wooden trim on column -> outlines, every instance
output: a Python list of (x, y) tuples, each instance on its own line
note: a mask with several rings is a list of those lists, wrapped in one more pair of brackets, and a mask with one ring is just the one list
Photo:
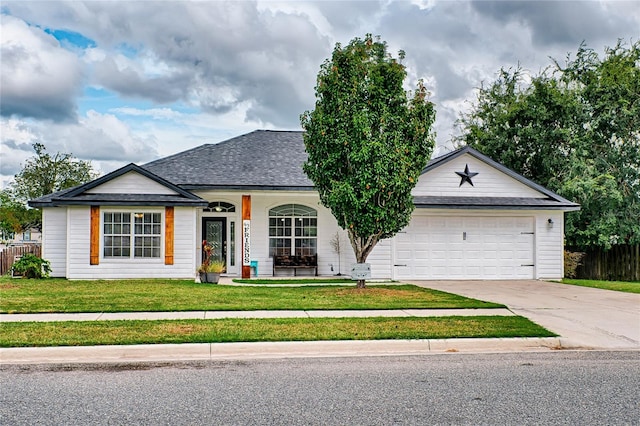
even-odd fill
[(165, 209), (165, 265), (173, 265), (174, 261), (174, 206), (166, 206)]
[[(243, 222), (251, 219), (251, 195), (242, 195), (242, 218)], [(250, 278), (251, 274), (251, 269), (250, 265), (245, 265), (244, 258), (244, 252), (245, 248), (244, 246), (245, 242), (244, 229), (243, 225), (242, 246), (242, 256), (243, 260), (242, 269), (242, 278), (246, 279)]]
[(90, 265), (99, 265), (100, 235), (100, 206), (91, 206), (90, 211)]

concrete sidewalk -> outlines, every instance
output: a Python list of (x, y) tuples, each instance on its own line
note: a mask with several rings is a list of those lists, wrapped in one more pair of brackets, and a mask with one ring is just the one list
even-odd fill
[(250, 318), (307, 318), (376, 317), (431, 317), (454, 316), (514, 316), (515, 314), (508, 309), (502, 308), (492, 309), (406, 309), (384, 310), (267, 310), (245, 311), (197, 311), (175, 312), (132, 312), (110, 313), (49, 313), (27, 314), (0, 314), (0, 323), (9, 322), (43, 322), (66, 321), (92, 321), (115, 320), (164, 320), (197, 319)]

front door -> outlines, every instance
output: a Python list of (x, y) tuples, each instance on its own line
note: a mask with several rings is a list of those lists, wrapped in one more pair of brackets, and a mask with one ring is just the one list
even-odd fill
[(203, 234), (202, 239), (207, 241), (208, 244), (212, 245), (213, 249), (211, 260), (223, 260), (226, 265), (227, 255), (227, 236), (226, 238), (227, 228), (226, 224), (227, 219), (223, 217), (207, 217), (203, 219)]

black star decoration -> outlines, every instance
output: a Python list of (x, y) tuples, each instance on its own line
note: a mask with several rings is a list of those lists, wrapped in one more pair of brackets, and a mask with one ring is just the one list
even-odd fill
[(461, 180), (459, 186), (463, 186), (461, 185), (465, 182), (467, 182), (472, 186), (474, 186), (472, 181), (471, 178), (479, 174), (476, 172), (470, 172), (467, 164), (466, 163), (464, 172), (455, 172), (457, 175), (461, 177)]

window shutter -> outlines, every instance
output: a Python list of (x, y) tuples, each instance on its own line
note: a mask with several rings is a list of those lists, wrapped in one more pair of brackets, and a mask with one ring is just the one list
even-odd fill
[(100, 206), (91, 206), (90, 213), (90, 265), (99, 265), (100, 233)]
[(165, 209), (165, 265), (173, 265), (174, 261), (174, 206), (166, 206)]

